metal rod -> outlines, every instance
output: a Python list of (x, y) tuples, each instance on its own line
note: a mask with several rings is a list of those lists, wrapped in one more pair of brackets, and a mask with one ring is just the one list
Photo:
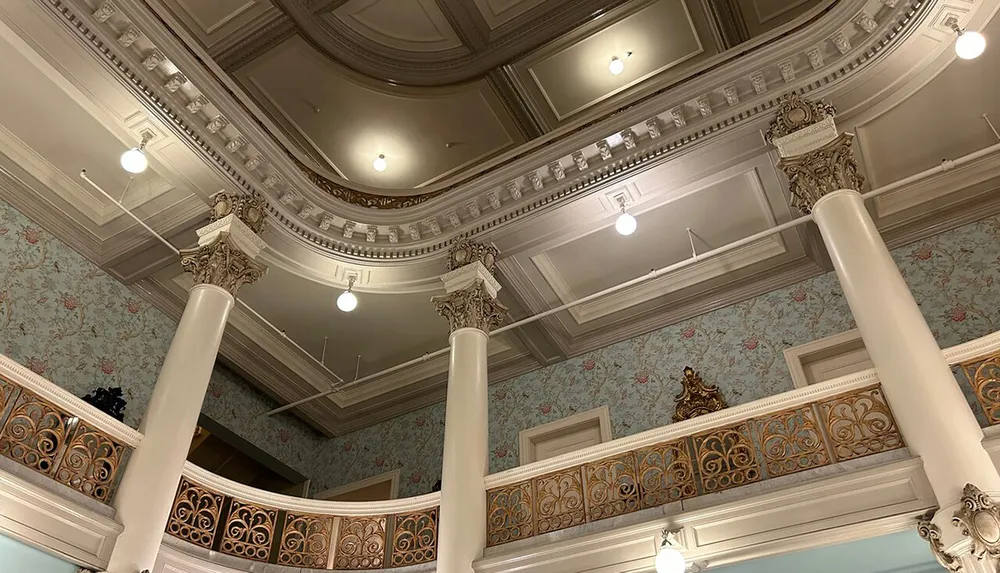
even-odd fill
[(325, 366), (325, 358), (327, 349), (328, 341), (328, 337), (324, 337), (324, 341), (322, 349), (321, 357), (320, 362), (324, 364)]
[(360, 363), (362, 355), (358, 353), (356, 365), (356, 370), (355, 374), (354, 381), (357, 381), (359, 376), (360, 368)]
[[(801, 225), (812, 220), (812, 215), (806, 215), (701, 254), (697, 258), (693, 257), (648, 273), (620, 284), (525, 318), (492, 331), (491, 336), (503, 333), (588, 302), (631, 287), (669, 272), (684, 268), (696, 262), (734, 250), (761, 239)], [(898, 189), (915, 182), (1000, 151), (1000, 144), (996, 144), (951, 161), (946, 160), (940, 165), (863, 194), (862, 197), (867, 200)], [(437, 351), (369, 375), (344, 385), (296, 401), (265, 413), (267, 417), (282, 412), (305, 403), (389, 374), (447, 353), (451, 347), (447, 347)]]
[(997, 129), (991, 121), (988, 116), (985, 112), (982, 116), (985, 120), (992, 131), (996, 138), (1000, 141), (1000, 134)]
[(694, 236), (690, 227), (687, 227), (686, 229), (689, 240), (690, 246), (691, 248), (692, 258), (697, 259), (698, 255), (694, 242)]
[(80, 177), (87, 182), (109, 200), (111, 201), (146, 230), (171, 250), (175, 254), (179, 255), (180, 251), (158, 233), (150, 227), (131, 211), (123, 206), (121, 202), (114, 198), (89, 178), (86, 174), (86, 169), (80, 171)]

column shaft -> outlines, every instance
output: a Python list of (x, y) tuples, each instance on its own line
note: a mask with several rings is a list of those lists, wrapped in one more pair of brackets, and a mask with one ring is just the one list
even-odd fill
[(910, 450), (923, 458), (926, 473), (940, 505), (945, 506), (958, 502), (965, 484), (972, 482), (987, 491), (1000, 491), (1000, 476), (981, 443), (983, 435), (932, 333), (864, 205), (863, 197), (855, 190), (839, 190), (825, 195), (816, 202), (812, 209), (853, 315), (874, 365), (895, 418)]
[(451, 349), (447, 395), (438, 545), (437, 570), (441, 573), (473, 573), (472, 561), (482, 556), (486, 538), (486, 504), (484, 482), (488, 464), (487, 399), (487, 348), (488, 336), (481, 330), (474, 328), (463, 328), (453, 332), (450, 338)]
[(136, 573), (153, 567), (192, 439), (234, 297), (224, 288), (200, 283), (191, 289), (188, 301), (165, 359), (140, 428), (144, 438), (132, 454), (114, 501), (118, 518), (125, 526), (115, 545), (108, 569), (110, 573)]

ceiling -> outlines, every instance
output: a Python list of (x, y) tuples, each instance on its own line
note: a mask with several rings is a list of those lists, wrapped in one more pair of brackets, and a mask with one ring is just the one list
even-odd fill
[[(982, 114), (1000, 119), (1000, 53), (992, 49), (973, 62), (953, 61), (945, 19), (952, 15), (999, 38), (998, 0), (964, 2), (847, 0), (837, 2), (579, 1), (580, 12), (555, 10), (553, 1), (448, 0), (416, 2), (392, 12), (379, 2), (116, 0), (119, 10), (102, 23), (95, 20), (98, 2), (48, 0), (66, 11), (49, 11), (29, 2), (0, 5), (0, 55), (14, 78), (0, 87), (0, 195), (170, 315), (180, 316), (190, 283), (170, 252), (78, 175), (82, 168), (108, 193), (119, 198), (127, 182), (116, 157), (148, 132), (151, 167), (124, 194), (124, 205), (179, 248), (193, 245), (212, 194), (222, 189), (257, 192), (269, 202), (265, 278), (242, 291), (222, 345), (222, 358), (282, 404), (406, 363), (413, 364), (297, 408), (294, 412), (327, 435), (346, 432), (443, 400), (448, 357), (420, 358), (447, 346), (447, 322), (435, 314), (429, 298), (442, 292), (443, 253), (454, 238), (466, 236), (498, 246), (501, 299), (515, 319), (554, 308), (671, 264), (683, 267), (491, 339), (490, 382), (502, 380), (792, 283), (831, 269), (815, 228), (798, 226), (717, 257), (685, 260), (796, 217), (773, 150), (762, 139), (775, 99), (788, 90), (813, 91), (837, 104), (839, 128), (857, 133), (859, 161), (872, 184), (883, 185), (996, 142)], [(900, 244), (999, 211), (1000, 162), (993, 156), (880, 197), (869, 205), (890, 244)], [(349, 61), (323, 38), (342, 28), (353, 31), (340, 37), (371, 57)], [(624, 238), (613, 231), (621, 198), (640, 222), (637, 233)], [(352, 276), (361, 304), (351, 315), (337, 311), (334, 301)], [(125, 50), (118, 39), (133, 24), (143, 32), (109, 67), (101, 49)], [(633, 51), (620, 77), (607, 71), (607, 52)], [(855, 21), (869, 12), (887, 36), (867, 32)], [(351, 202), (358, 197), (400, 199), (392, 208)], [(410, 82), (390, 82), (392, 65), (414, 71)], [(380, 174), (370, 168), (374, 153), (385, 153), (390, 168)], [(205, 131), (221, 115), (226, 124), (215, 132)], [(66, 13), (87, 28), (67, 27)], [(411, 202), (414, 190), (434, 197)], [(186, 81), (167, 89), (179, 71)]]

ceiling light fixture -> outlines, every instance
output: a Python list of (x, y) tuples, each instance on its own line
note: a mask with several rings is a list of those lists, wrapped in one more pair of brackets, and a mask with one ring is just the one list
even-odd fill
[(337, 305), (340, 310), (344, 312), (351, 312), (358, 306), (358, 300), (356, 296), (352, 291), (356, 276), (353, 275), (349, 277), (349, 284), (348, 289), (341, 294), (337, 299)]
[(617, 56), (613, 56), (609, 64), (609, 70), (611, 74), (616, 75), (620, 75), (624, 70), (624, 62)]
[(133, 174), (139, 174), (146, 170), (148, 166), (148, 161), (144, 153), (144, 149), (148, 142), (152, 138), (152, 134), (148, 132), (144, 132), (139, 146), (130, 148), (123, 153), (120, 158), (121, 167), (126, 171)]
[(384, 154), (379, 154), (373, 162), (373, 167), (377, 172), (381, 172), (385, 171), (387, 167), (387, 163)]
[(665, 529), (662, 534), (662, 542), (655, 559), (655, 568), (657, 573), (684, 573), (687, 568), (686, 561), (680, 550), (684, 547), (677, 538), (678, 531), (669, 531)]
[(956, 19), (952, 18), (947, 22), (952, 29), (958, 36), (955, 42), (955, 51), (959, 58), (969, 60), (974, 59), (981, 55), (984, 51), (986, 46), (986, 39), (980, 32), (965, 30), (959, 27)]
[(637, 220), (631, 215), (626, 212), (625, 201), (624, 196), (620, 196), (617, 198), (621, 208), (621, 212), (615, 224), (616, 231), (623, 236), (628, 236), (635, 232), (637, 228)]

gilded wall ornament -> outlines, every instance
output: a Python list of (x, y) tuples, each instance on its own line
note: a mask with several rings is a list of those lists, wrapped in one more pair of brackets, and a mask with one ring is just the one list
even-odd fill
[(836, 139), (813, 151), (781, 159), (777, 165), (787, 175), (792, 196), (791, 205), (806, 213), (810, 213), (816, 202), (823, 196), (836, 190), (849, 189), (860, 191), (864, 182), (864, 176), (859, 173), (857, 164), (853, 156), (852, 144), (853, 134), (842, 133)]
[(222, 232), (210, 243), (196, 248), (181, 250), (181, 266), (186, 272), (191, 273), (196, 284), (211, 284), (226, 289), (235, 297), (240, 287), (257, 281), (266, 273), (267, 267), (255, 261), (232, 243), (228, 232)]
[(453, 332), (462, 328), (475, 328), (487, 333), (499, 326), (505, 320), (509, 309), (494, 298), (485, 288), (482, 280), (476, 280), (473, 284), (463, 289), (432, 298), (432, 302), (439, 314), (449, 320)]
[(961, 506), (955, 513), (952, 523), (961, 530), (962, 534), (970, 538), (971, 542), (971, 554), (978, 558), (982, 559), (988, 555), (995, 559), (1000, 557), (1000, 509), (988, 495), (973, 484), (966, 484), (963, 490), (963, 495), (961, 499)]
[(265, 228), (265, 215), (264, 202), (257, 197), (243, 194), (220, 193), (215, 196), (215, 200), (212, 207), (211, 220), (217, 221), (231, 214), (235, 214), (237, 218), (249, 227), (254, 233), (259, 235)]
[(697, 373), (690, 367), (686, 367), (683, 372), (684, 376), (682, 382), (683, 392), (675, 399), (676, 405), (673, 421), (677, 422), (693, 418), (697, 416), (717, 411), (729, 407), (717, 386), (706, 385)]
[(478, 261), (482, 263), (489, 272), (493, 273), (496, 261), (499, 256), (499, 250), (490, 245), (484, 245), (468, 240), (461, 240), (453, 245), (449, 252), (448, 270), (451, 271)]
[(917, 529), (918, 535), (929, 543), (932, 554), (942, 567), (954, 572), (961, 570), (961, 563), (960, 559), (947, 553), (945, 550), (941, 541), (941, 529), (931, 521), (936, 511), (932, 510), (918, 518)]
[(783, 95), (779, 103), (776, 116), (765, 133), (765, 140), (770, 144), (776, 139), (786, 136), (799, 130), (822, 121), (827, 118), (833, 118), (836, 114), (836, 108), (831, 104), (823, 101), (815, 102), (801, 98), (796, 92)]

